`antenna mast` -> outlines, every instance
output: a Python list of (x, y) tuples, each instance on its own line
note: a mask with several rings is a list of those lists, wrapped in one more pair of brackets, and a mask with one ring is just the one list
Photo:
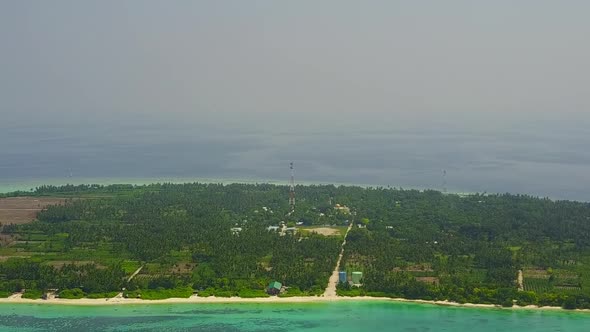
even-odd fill
[(294, 175), (294, 166), (293, 162), (290, 162), (290, 170), (291, 174), (290, 179), (289, 198), (289, 202), (291, 209), (291, 214), (294, 210), (295, 208), (295, 194)]
[(447, 194), (447, 182), (446, 177), (447, 173), (446, 170), (443, 170), (443, 193)]

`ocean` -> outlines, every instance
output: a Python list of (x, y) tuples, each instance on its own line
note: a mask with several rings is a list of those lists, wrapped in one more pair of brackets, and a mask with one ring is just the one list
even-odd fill
[(227, 128), (223, 126), (124, 122), (115, 124), (11, 125), (0, 122), (0, 192), (15, 190), (28, 190), (42, 184), (89, 183), (144, 183), (170, 181), (261, 182), (287, 184), (289, 177), (289, 162), (294, 160), (296, 183), (314, 183), (352, 184), (423, 189), (427, 188), (452, 192), (516, 193), (559, 199), (590, 201), (590, 148), (590, 135), (585, 127), (520, 127), (489, 130), (458, 128), (342, 128), (336, 126), (317, 129), (305, 128), (290, 130), (260, 125), (257, 129), (246, 126), (239, 128)]
[(335, 331), (339, 332), (354, 331), (405, 331), (409, 332), (428, 331), (516, 331), (523, 332), (566, 331), (570, 332), (587, 331), (590, 324), (590, 313), (523, 310), (486, 309), (447, 307), (421, 304), (374, 301), (354, 302), (278, 304), (164, 304), (108, 306), (70, 306), (58, 305), (0, 304), (0, 331), (211, 331)]

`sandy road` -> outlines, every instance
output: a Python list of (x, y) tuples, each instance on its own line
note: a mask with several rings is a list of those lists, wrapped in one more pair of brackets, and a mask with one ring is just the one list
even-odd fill
[(523, 274), (522, 270), (519, 270), (518, 273), (518, 277), (517, 281), (518, 285), (518, 290), (520, 291), (524, 291), (523, 280)]
[(346, 244), (346, 239), (349, 232), (352, 228), (354, 224), (352, 220), (345, 234), (343, 242), (341, 246), (341, 250), (338, 258), (336, 266), (332, 274), (329, 279), (328, 285), (322, 297), (332, 298), (337, 298), (336, 289), (339, 278), (339, 273), (341, 260), (343, 256), (345, 244)]
[(138, 274), (139, 274), (142, 269), (143, 269), (144, 265), (140, 266), (128, 279), (127, 282), (129, 282)]

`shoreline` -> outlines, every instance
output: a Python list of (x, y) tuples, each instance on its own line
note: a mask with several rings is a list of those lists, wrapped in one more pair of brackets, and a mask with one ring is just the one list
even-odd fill
[[(262, 178), (227, 178), (221, 177), (217, 178), (197, 177), (173, 177), (145, 177), (135, 178), (131, 177), (115, 178), (104, 177), (72, 178), (59, 178), (35, 179), (24, 181), (12, 181), (0, 180), (0, 193), (5, 194), (17, 191), (26, 191), (42, 185), (48, 185), (61, 186), (69, 184), (76, 185), (97, 184), (106, 186), (119, 184), (140, 186), (165, 183), (180, 184), (202, 183), (207, 184), (222, 184), (226, 185), (237, 184), (267, 184), (281, 186), (287, 186), (288, 182), (284, 179)], [(318, 186), (329, 185), (351, 187), (374, 188), (382, 187), (387, 188), (393, 188), (422, 191), (432, 189), (428, 187), (407, 185), (396, 185), (392, 186), (376, 183), (369, 183), (338, 181), (300, 180), (296, 185), (309, 186)], [(448, 194), (467, 195), (471, 195), (478, 194), (478, 192), (450, 190)]]
[(493, 304), (484, 304), (462, 303), (447, 301), (441, 301), (397, 298), (364, 296), (354, 297), (340, 296), (334, 297), (312, 296), (284, 297), (247, 298), (233, 297), (226, 298), (213, 296), (207, 297), (192, 296), (188, 298), (173, 298), (154, 300), (133, 299), (118, 297), (111, 298), (93, 299), (84, 298), (80, 299), (66, 299), (54, 298), (45, 300), (41, 299), (27, 299), (18, 297), (0, 298), (0, 304), (25, 304), (91, 306), (134, 305), (171, 304), (234, 304), (249, 303), (254, 304), (275, 303), (323, 303), (346, 302), (387, 302), (410, 303), (453, 307), (487, 309), (514, 310), (578, 312), (590, 313), (590, 309), (576, 309), (570, 310), (559, 307), (545, 306), (541, 307), (536, 305), (504, 307)]

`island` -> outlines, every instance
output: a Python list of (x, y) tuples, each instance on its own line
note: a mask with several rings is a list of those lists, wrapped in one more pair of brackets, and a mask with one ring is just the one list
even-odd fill
[(321, 185), (295, 186), (296, 202), (289, 186), (267, 184), (162, 183), (146, 185), (83, 185), (41, 186), (33, 190), (0, 195), (0, 302), (53, 301), (96, 303), (135, 303), (153, 300), (199, 302), (250, 301), (330, 301), (339, 300), (400, 299), (441, 304), (476, 304), (493, 307), (543, 307), (573, 309), (590, 309), (590, 204), (585, 202), (559, 201), (525, 195), (499, 194), (452, 194), (429, 190), (408, 190), (397, 188)]

